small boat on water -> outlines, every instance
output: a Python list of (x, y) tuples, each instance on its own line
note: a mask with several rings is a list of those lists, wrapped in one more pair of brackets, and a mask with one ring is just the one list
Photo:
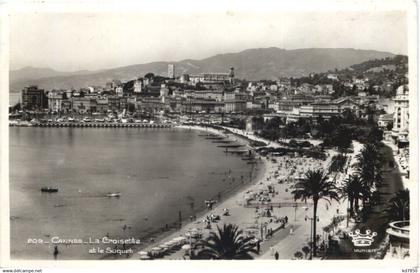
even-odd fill
[(107, 192), (106, 197), (115, 197), (119, 198), (121, 195), (121, 193), (119, 192), (114, 192), (112, 193), (108, 193)]
[(54, 193), (58, 192), (58, 188), (46, 187), (42, 187), (41, 190), (41, 192)]

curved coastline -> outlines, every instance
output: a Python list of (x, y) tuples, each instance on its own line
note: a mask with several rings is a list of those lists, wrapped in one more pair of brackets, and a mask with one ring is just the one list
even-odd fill
[[(229, 203), (236, 203), (237, 206), (241, 206), (241, 204), (237, 204), (237, 200), (248, 190), (264, 179), (269, 175), (268, 170), (269, 161), (264, 158), (261, 158), (258, 163), (259, 167), (256, 171), (257, 172), (251, 181), (238, 186), (228, 187), (224, 189), (224, 195), (220, 198), (219, 202), (215, 204), (212, 210), (204, 209), (196, 212), (196, 219), (192, 222), (183, 222), (181, 227), (177, 229), (173, 229), (166, 231), (159, 230), (158, 228), (154, 231), (150, 232), (146, 235), (141, 237), (142, 244), (138, 245), (132, 245), (130, 246), (133, 252), (129, 257), (125, 256), (109, 254), (101, 257), (100, 259), (126, 259), (124, 258), (136, 259), (140, 258), (137, 252), (148, 249), (148, 248), (159, 245), (170, 240), (176, 236), (176, 234), (187, 232), (191, 227), (193, 225), (204, 220), (205, 216), (223, 208)], [(216, 129), (211, 127), (179, 125), (173, 127), (173, 129), (188, 130), (195, 130), (226, 137), (228, 135), (223, 131), (226, 129)], [(251, 140), (244, 136), (238, 135), (235, 134), (235, 140), (247, 146), (248, 149), (254, 149), (248, 145)], [(153, 241), (149, 240), (153, 237)]]

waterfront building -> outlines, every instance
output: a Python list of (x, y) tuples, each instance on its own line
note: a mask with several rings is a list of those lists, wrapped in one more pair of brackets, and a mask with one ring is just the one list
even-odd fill
[(204, 113), (202, 112), (209, 113), (220, 113), (224, 112), (225, 108), (225, 103), (212, 100), (202, 100), (188, 99), (182, 103), (182, 110), (183, 112), (192, 113)]
[(53, 90), (47, 93), (48, 100), (48, 108), (49, 110), (54, 112), (58, 112), (62, 110), (62, 104), (63, 100), (67, 99), (66, 95), (67, 94), (61, 91)]
[(173, 79), (175, 78), (175, 68), (174, 64), (168, 64), (168, 78)]
[(115, 112), (120, 110), (120, 97), (116, 96), (108, 96), (108, 110)]
[(106, 113), (109, 109), (109, 104), (108, 97), (106, 96), (101, 96), (96, 99), (97, 105), (97, 112), (104, 113)]
[(67, 98), (67, 99), (62, 100), (61, 105), (61, 110), (62, 112), (67, 113), (71, 111), (72, 109), (71, 99)]
[(96, 112), (97, 108), (96, 110), (97, 105), (96, 98), (92, 96), (87, 96), (83, 97), (73, 97), (71, 101), (72, 101), (72, 109), (77, 112), (83, 114), (91, 112)]
[(394, 124), (392, 132), (392, 136), (395, 143), (401, 148), (409, 145), (409, 94), (408, 85), (402, 85), (397, 88), (396, 95), (394, 99)]
[(48, 106), (48, 99), (43, 89), (39, 89), (37, 86), (33, 85), (26, 87), (21, 91), (22, 103), (22, 108), (28, 110), (37, 110), (46, 109)]

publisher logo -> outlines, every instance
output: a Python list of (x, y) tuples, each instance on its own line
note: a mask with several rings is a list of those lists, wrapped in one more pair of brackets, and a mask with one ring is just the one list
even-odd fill
[(359, 229), (358, 229), (353, 233), (354, 232), (349, 232), (348, 235), (352, 238), (352, 242), (355, 247), (366, 247), (371, 246), (374, 240), (374, 237), (378, 234), (375, 232), (370, 232), (372, 231), (368, 229), (365, 234), (361, 233)]

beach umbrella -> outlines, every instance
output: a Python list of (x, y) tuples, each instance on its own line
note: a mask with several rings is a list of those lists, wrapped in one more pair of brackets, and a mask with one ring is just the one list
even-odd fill
[(182, 248), (183, 250), (187, 250), (191, 249), (191, 245), (187, 244), (183, 245)]
[(173, 246), (174, 245), (168, 242), (165, 242), (165, 243), (160, 246), (160, 247), (169, 248)]
[(141, 256), (148, 256), (148, 252), (144, 251), (140, 251), (137, 253)]

